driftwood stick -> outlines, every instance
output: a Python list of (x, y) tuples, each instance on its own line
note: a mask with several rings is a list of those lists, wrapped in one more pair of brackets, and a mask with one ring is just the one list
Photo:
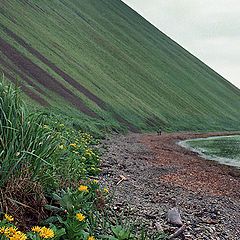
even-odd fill
[(186, 228), (186, 225), (184, 225), (181, 227), (174, 233), (167, 238), (170, 240), (176, 238), (183, 233)]
[(118, 176), (122, 179), (118, 181), (116, 185), (118, 185), (122, 182), (127, 180), (128, 179), (124, 176), (122, 175)]

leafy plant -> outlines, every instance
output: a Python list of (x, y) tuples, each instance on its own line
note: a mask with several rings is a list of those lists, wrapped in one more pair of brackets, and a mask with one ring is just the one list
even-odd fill
[(74, 240), (75, 239), (86, 239), (94, 234), (99, 226), (97, 226), (98, 217), (100, 209), (104, 207), (104, 197), (107, 193), (105, 189), (101, 189), (99, 185), (96, 180), (88, 181), (88, 185), (80, 185), (77, 190), (73, 190), (69, 189), (65, 191), (66, 190), (62, 190), (57, 194), (53, 194), (53, 201), (54, 205), (47, 205), (46, 208), (54, 213), (53, 216), (46, 220), (45, 223), (53, 223), (60, 227), (64, 228), (66, 232), (64, 239)]

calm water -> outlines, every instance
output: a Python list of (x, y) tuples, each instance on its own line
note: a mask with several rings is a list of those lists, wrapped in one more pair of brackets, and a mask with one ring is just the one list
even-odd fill
[(228, 136), (212, 137), (204, 138), (192, 139), (179, 142), (178, 144), (183, 147), (195, 152), (199, 153), (203, 158), (217, 161), (223, 164), (234, 166), (240, 168), (240, 135), (236, 135), (232, 136)]

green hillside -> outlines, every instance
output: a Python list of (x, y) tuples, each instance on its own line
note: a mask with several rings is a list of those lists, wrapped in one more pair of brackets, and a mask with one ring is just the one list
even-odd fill
[(20, 85), (31, 103), (36, 103), (51, 110), (62, 112), (69, 116), (78, 117), (85, 123), (102, 128), (127, 128), (133, 131), (149, 131), (160, 127), (166, 130), (231, 130), (239, 129), (240, 110), (240, 90), (235, 87), (153, 26), (143, 18), (119, 0), (2, 0), (0, 4), (0, 70), (8, 80)]

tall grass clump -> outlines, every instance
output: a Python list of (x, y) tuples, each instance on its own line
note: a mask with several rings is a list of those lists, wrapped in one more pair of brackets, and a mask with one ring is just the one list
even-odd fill
[(48, 129), (44, 127), (45, 119), (43, 114), (29, 114), (20, 95), (20, 90), (12, 85), (6, 85), (3, 79), (0, 83), (0, 158), (0, 186), (3, 187), (9, 179), (20, 177), (23, 173), (33, 180), (37, 180), (44, 171), (44, 166), (49, 165), (48, 160), (54, 151), (56, 145), (54, 137), (52, 133)]

